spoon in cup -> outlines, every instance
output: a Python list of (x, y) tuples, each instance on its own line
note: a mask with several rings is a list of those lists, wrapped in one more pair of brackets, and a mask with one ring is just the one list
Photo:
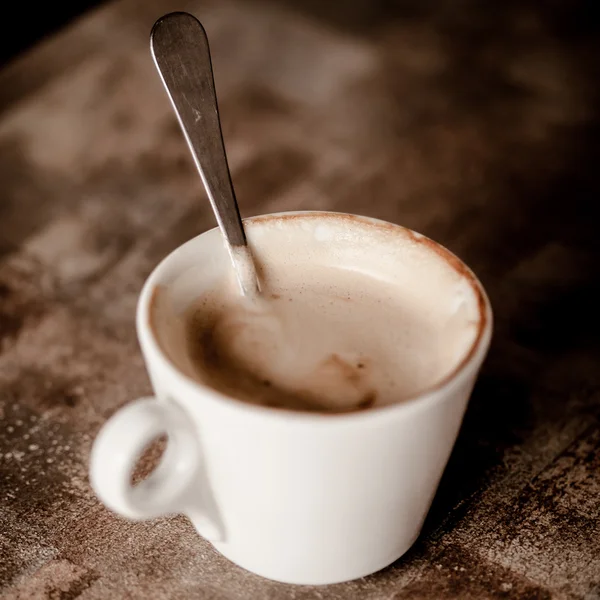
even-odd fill
[(223, 140), (219, 116), (209, 46), (206, 33), (200, 22), (189, 13), (175, 12), (164, 16), (155, 23), (151, 33), (151, 53), (174, 109), (223, 235), (233, 264), (239, 286), (244, 297), (254, 298), (259, 295), (260, 289), (255, 265), (247, 241), (232, 183)]

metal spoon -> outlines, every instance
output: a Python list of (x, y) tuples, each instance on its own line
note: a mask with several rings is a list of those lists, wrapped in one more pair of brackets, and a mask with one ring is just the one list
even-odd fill
[(208, 41), (206, 33), (200, 22), (189, 13), (175, 12), (163, 16), (154, 24), (151, 34), (151, 53), (171, 101), (226, 242), (241, 290), (244, 295), (252, 297), (259, 293), (259, 285), (254, 262), (248, 246), (231, 179), (221, 129)]

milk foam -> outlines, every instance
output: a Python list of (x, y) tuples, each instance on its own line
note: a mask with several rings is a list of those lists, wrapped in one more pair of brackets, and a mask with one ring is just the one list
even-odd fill
[(186, 374), (228, 395), (248, 402), (299, 410), (341, 412), (401, 402), (434, 386), (456, 369), (476, 339), (480, 317), (477, 294), (473, 282), (431, 243), (400, 228), (334, 218), (311, 219), (307, 216), (295, 219), (283, 218), (258, 219), (246, 226), (261, 280), (262, 296), (256, 302), (240, 296), (234, 274), (228, 271), (180, 314), (161, 315), (171, 323), (162, 336), (163, 349)]

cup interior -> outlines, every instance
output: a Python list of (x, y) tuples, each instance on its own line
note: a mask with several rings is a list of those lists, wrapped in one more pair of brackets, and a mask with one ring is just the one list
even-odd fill
[[(453, 378), (479, 351), (485, 353), (491, 326), (491, 310), (482, 286), (465, 264), (449, 251), (426, 237), (400, 226), (369, 218), (337, 213), (319, 212), (303, 212), (260, 216), (245, 220), (248, 242), (259, 266), (261, 279), (275, 283), (289, 271), (306, 269), (314, 265), (348, 270), (391, 284), (402, 293), (404, 302), (422, 314), (430, 315), (440, 322), (440, 342), (448, 356), (449, 368), (442, 380), (434, 383), (438, 387)], [(234, 282), (229, 256), (218, 229), (213, 229), (191, 240), (177, 249), (160, 264), (148, 280), (141, 297), (138, 315), (138, 327), (149, 325), (150, 334), (160, 353), (185, 376), (192, 377), (193, 368), (181, 343), (181, 333), (172, 324), (198, 298), (228, 277)]]

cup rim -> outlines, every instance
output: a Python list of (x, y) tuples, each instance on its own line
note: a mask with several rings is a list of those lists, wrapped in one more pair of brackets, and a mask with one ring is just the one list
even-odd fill
[[(308, 210), (271, 213), (245, 218), (244, 222), (257, 223), (275, 220), (287, 221), (299, 218), (319, 219), (328, 218), (348, 220), (356, 224), (369, 226), (410, 237), (412, 241), (425, 244), (434, 251), (470, 285), (477, 297), (479, 320), (478, 331), (470, 347), (456, 367), (439, 381), (416, 394), (399, 402), (344, 412), (299, 411), (291, 409), (253, 404), (225, 394), (184, 374), (164, 353), (154, 334), (150, 314), (154, 298), (161, 284), (156, 281), (185, 248), (195, 243), (201, 237), (215, 231), (218, 227), (211, 228), (177, 247), (161, 260), (145, 281), (138, 300), (136, 318), (138, 336), (143, 352), (184, 385), (187, 391), (198, 393), (212, 401), (252, 414), (304, 421), (342, 422), (376, 416), (386, 416), (393, 413), (420, 410), (449, 396), (482, 362), (490, 345), (493, 325), (493, 316), (490, 302), (483, 286), (471, 269), (450, 250), (426, 236), (401, 225), (370, 217), (341, 212)], [(147, 367), (150, 371), (150, 360)]]

